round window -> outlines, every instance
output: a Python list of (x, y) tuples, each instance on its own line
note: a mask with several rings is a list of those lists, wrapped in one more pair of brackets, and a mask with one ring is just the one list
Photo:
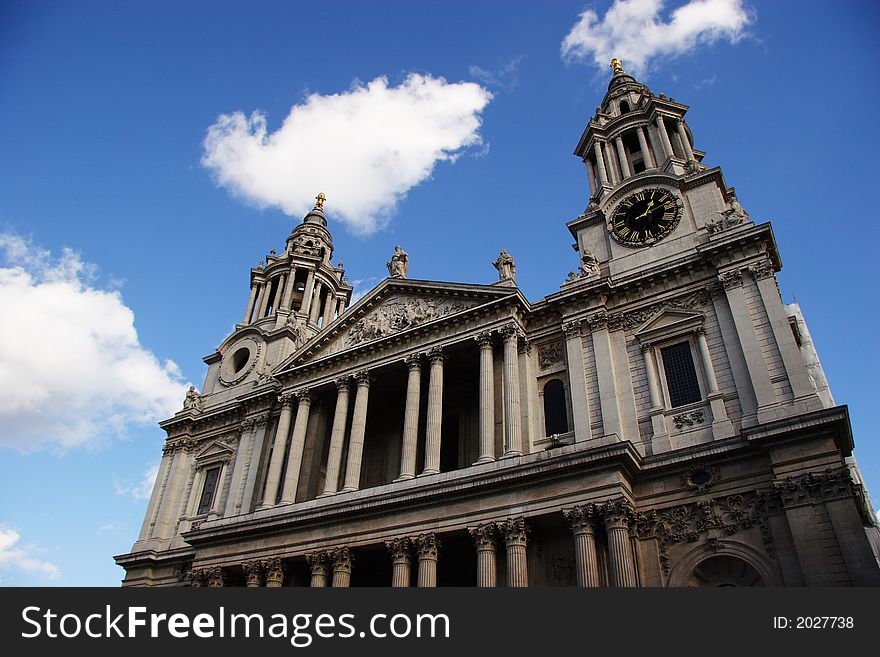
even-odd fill
[(219, 378), (224, 385), (233, 385), (246, 377), (254, 367), (260, 350), (260, 345), (252, 338), (244, 338), (227, 350), (221, 362)]

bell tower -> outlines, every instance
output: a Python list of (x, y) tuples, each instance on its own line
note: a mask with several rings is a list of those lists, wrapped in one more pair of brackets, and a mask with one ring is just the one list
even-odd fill
[(245, 383), (261, 384), (272, 381), (272, 369), (339, 317), (350, 303), (352, 292), (342, 264), (332, 265), (333, 243), (324, 212), (325, 194), (319, 193), (314, 207), (293, 230), (287, 239), (284, 251), (279, 254), (273, 249), (258, 266), (250, 270), (250, 292), (243, 319), (215, 352), (204, 359), (209, 366), (202, 395)]
[(711, 235), (734, 225), (751, 223), (736, 199), (734, 189), (728, 188), (718, 167), (710, 168), (703, 164), (704, 153), (694, 147), (694, 136), (684, 119), (689, 107), (661, 93), (657, 95), (625, 71), (620, 59), (611, 61), (612, 76), (602, 102), (588, 123), (573, 153), (585, 163), (588, 178), (589, 198), (585, 212), (567, 225), (577, 241), (574, 247), (580, 258), (580, 268), (570, 274), (563, 286), (598, 277), (618, 277), (692, 252)]

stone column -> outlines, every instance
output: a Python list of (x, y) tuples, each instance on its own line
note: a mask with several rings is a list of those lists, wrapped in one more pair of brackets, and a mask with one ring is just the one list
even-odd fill
[(695, 160), (695, 156), (686, 132), (684, 122), (680, 119), (676, 124), (678, 135), (682, 145), (683, 151), (687, 160), (691, 161)]
[(476, 527), (467, 529), (475, 544), (477, 552), (477, 587), (495, 587), (497, 572), (497, 539), (498, 529), (494, 523), (480, 524)]
[(524, 518), (520, 517), (506, 520), (498, 526), (504, 537), (507, 551), (507, 587), (528, 587), (528, 576), (527, 555), (526, 551), (528, 530)]
[(286, 444), (291, 421), (294, 396), (291, 392), (279, 396), (279, 402), (282, 407), (281, 413), (273, 444), (272, 453), (266, 480), (264, 497), (260, 509), (264, 509), (274, 506), (277, 497)]
[(615, 139), (615, 143), (616, 147), (622, 175), (624, 179), (630, 177), (632, 174), (628, 161), (624, 145), (621, 136), (617, 136)]
[(646, 168), (656, 168), (656, 164), (654, 160), (653, 155), (650, 150), (644, 130), (642, 126), (637, 127), (637, 135), (644, 162)]
[(281, 302), (281, 308), (287, 310), (291, 310), (291, 303), (293, 292), (295, 288), (296, 271), (297, 271), (296, 267), (292, 267), (287, 275), (284, 287), (284, 290)]
[(348, 454), (343, 492), (355, 491), (359, 488), (360, 473), (363, 453), (369, 393), (371, 378), (367, 371), (362, 371), (356, 375), (357, 385)]
[(324, 287), (321, 281), (315, 280), (314, 287), (313, 298), (311, 303), (308, 321), (311, 325), (316, 325), (317, 323), (321, 308), (321, 295)]
[(325, 482), (323, 491), (319, 497), (335, 495), (338, 487), (342, 453), (345, 437), (350, 392), (349, 377), (343, 377), (336, 380), (337, 390), (337, 400), (331, 432), (331, 436), (328, 454)]
[(648, 383), (651, 405), (649, 412), (652, 422), (652, 445), (654, 453), (658, 453), (662, 451), (667, 451), (671, 449), (671, 443), (668, 436), (663, 409), (664, 405), (661, 397), (654, 356), (654, 346), (647, 342), (641, 344)]
[(251, 318), (256, 300), (257, 288), (257, 284), (252, 284), (249, 298), (244, 316), (243, 323), (248, 324)]
[(437, 566), (440, 541), (434, 532), (420, 535), (415, 539), (418, 555), (418, 587), (436, 587), (437, 583)]
[(602, 147), (605, 154), (606, 168), (611, 184), (617, 184), (620, 180), (619, 171), (618, 171), (611, 148), (608, 142), (602, 142)]
[(734, 428), (727, 415), (722, 393), (719, 388), (706, 337), (705, 332), (702, 328), (697, 333), (697, 340), (708, 388), (707, 399), (710, 403), (713, 419), (713, 435), (715, 439), (719, 439), (729, 437), (735, 434)]
[(662, 147), (664, 152), (664, 158), (674, 156), (674, 151), (666, 129), (665, 122), (662, 115), (658, 114), (655, 120)]
[(563, 511), (564, 518), (571, 528), (574, 536), (575, 550), (575, 563), (576, 579), (578, 587), (599, 587), (599, 575), (594, 523), (598, 515), (595, 504), (590, 503), (582, 506), (576, 506), (572, 509)]
[(327, 587), (328, 583), (329, 566), (330, 558), (327, 552), (322, 551), (311, 553), (306, 555), (306, 559), (309, 566), (311, 576), (310, 583), (310, 587), (319, 588)]
[(594, 151), (597, 163), (598, 174), (600, 183), (608, 183), (608, 177), (604, 158), (599, 140), (595, 140), (593, 144), (594, 146)]
[(488, 331), (479, 334), (476, 338), (480, 348), (479, 360), (480, 364), (479, 377), (479, 456), (475, 464), (490, 462), (495, 460), (495, 425), (494, 410), (495, 404), (494, 381), (494, 369), (492, 333)]
[(331, 554), (331, 558), (333, 570), (332, 581), (332, 587), (336, 588), (341, 587), (349, 587), (350, 583), (353, 561), (353, 555), (348, 547), (342, 547), (334, 550)]
[(282, 275), (277, 278), (278, 282), (275, 295), (272, 304), (273, 310), (273, 314), (277, 314), (277, 312), (280, 306), (283, 295), (285, 281), (285, 277), (286, 276)]
[(609, 568), (613, 586), (618, 587), (634, 587), (638, 585), (629, 532), (629, 526), (634, 512), (631, 504), (623, 498), (618, 498), (604, 504), (601, 509), (604, 519), (608, 541)]
[(583, 348), (583, 343), (581, 335), (581, 320), (565, 322), (562, 326), (565, 337), (568, 375), (569, 379), (575, 442), (585, 441), (591, 439), (591, 421), (587, 395)]
[(264, 567), (263, 561), (249, 561), (242, 564), (242, 568), (246, 577), (246, 587), (250, 588), (263, 587)]
[(279, 588), (283, 586), (286, 568), (284, 562), (278, 557), (273, 557), (264, 562), (265, 576), (265, 586), (268, 588)]
[(597, 184), (596, 175), (592, 163), (589, 159), (585, 158), (584, 161), (586, 167), (588, 179), (588, 183), (589, 193), (591, 197), (597, 189)]
[(327, 292), (323, 315), (322, 328), (326, 328), (333, 319), (333, 315), (335, 308), (336, 302), (331, 290), (328, 286)]
[(336, 312), (337, 318), (343, 314), (345, 310), (345, 305), (346, 301), (344, 295), (337, 300), (337, 307)]
[(502, 330), (504, 353), (504, 409), (505, 451), (502, 458), (522, 455), (522, 436), (520, 410), (520, 397), (518, 347), (519, 329), (514, 325), (507, 325)]
[(399, 477), (395, 481), (411, 479), (415, 476), (416, 468), (418, 429), (421, 383), (421, 354), (414, 354), (406, 357), (405, 362), (408, 368), (408, 377), (406, 397)]
[(440, 472), (440, 460), (442, 417), (443, 377), (444, 356), (441, 348), (435, 347), (429, 351), (428, 356), (430, 363), (425, 452), (425, 458), (424, 469), (421, 475), (435, 474)]
[(309, 419), (312, 397), (308, 388), (295, 392), (298, 399), (298, 407), (289, 449), (284, 484), (282, 490), (281, 504), (293, 504), (295, 500), (298, 486)]
[(150, 536), (155, 525), (167, 485), (170, 472), (174, 456), (173, 456), (175, 449), (166, 443), (162, 449), (163, 455), (161, 459), (159, 468), (150, 498), (142, 527), (138, 538), (138, 542), (147, 540)]
[(754, 324), (742, 286), (743, 284), (741, 272), (737, 270), (720, 273), (719, 278), (723, 286), (742, 350), (757, 402), (757, 418), (760, 423), (776, 418), (766, 409), (777, 401)]
[(315, 283), (315, 273), (312, 269), (308, 270), (307, 279), (305, 284), (301, 303), (300, 312), (309, 316), (311, 311), (312, 299)]
[(392, 561), (392, 581), (391, 586), (397, 588), (404, 588), (410, 586), (412, 551), (412, 541), (408, 538), (401, 538), (388, 541), (385, 544), (391, 555)]

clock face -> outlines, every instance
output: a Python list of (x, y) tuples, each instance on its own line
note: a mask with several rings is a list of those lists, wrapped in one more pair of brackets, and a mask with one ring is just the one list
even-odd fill
[(682, 201), (669, 191), (661, 188), (650, 188), (641, 190), (625, 198), (614, 210), (609, 227), (612, 236), (620, 243), (626, 246), (643, 246), (653, 244), (666, 236), (675, 228), (682, 214)]

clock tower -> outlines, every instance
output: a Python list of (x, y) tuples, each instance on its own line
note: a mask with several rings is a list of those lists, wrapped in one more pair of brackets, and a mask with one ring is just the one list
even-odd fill
[(735, 191), (725, 184), (720, 168), (703, 165), (704, 153), (695, 148), (693, 135), (685, 120), (688, 107), (661, 93), (657, 96), (623, 69), (620, 59), (611, 62), (613, 74), (604, 98), (580, 138), (575, 153), (586, 165), (590, 195), (585, 213), (567, 225), (577, 240), (576, 248), (587, 268), (613, 277), (677, 257), (700, 246), (707, 238), (728, 228), (752, 225), (736, 199)]

